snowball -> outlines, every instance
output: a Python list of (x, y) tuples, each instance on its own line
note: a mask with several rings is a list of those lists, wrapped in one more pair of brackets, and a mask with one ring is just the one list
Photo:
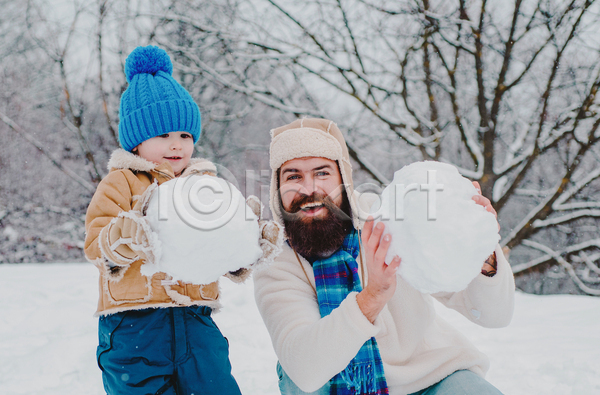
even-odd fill
[(223, 274), (250, 266), (262, 256), (262, 251), (259, 245), (259, 234), (258, 218), (246, 204), (243, 195), (235, 186), (223, 179), (206, 175), (192, 175), (167, 181), (156, 188), (149, 200), (146, 215), (151, 227), (157, 234), (161, 246), (160, 259), (154, 264), (147, 263), (142, 266), (142, 274), (149, 276), (157, 272), (165, 272), (177, 280), (198, 284), (207, 284), (217, 280)]
[(392, 241), (385, 260), (388, 264), (396, 254), (402, 259), (398, 274), (414, 288), (424, 293), (434, 293), (442, 291), (454, 292), (462, 290), (480, 273), (485, 260), (494, 250), (499, 240), (498, 227), (495, 216), (473, 201), (471, 197), (479, 193), (470, 181), (460, 175), (455, 166), (433, 161), (411, 163), (395, 173), (392, 183), (383, 191), (380, 202), (372, 207), (371, 212), (380, 217), (375, 220), (386, 224), (385, 234), (392, 234)]

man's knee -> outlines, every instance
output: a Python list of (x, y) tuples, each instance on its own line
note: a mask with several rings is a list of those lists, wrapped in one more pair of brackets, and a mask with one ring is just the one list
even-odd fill
[(490, 383), (480, 376), (468, 370), (459, 370), (450, 375), (437, 384), (431, 387), (431, 392), (425, 392), (426, 395), (502, 395), (502, 393)]

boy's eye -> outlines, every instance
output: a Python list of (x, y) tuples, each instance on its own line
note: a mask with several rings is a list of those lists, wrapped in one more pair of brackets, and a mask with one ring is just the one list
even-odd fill
[(157, 137), (165, 138), (168, 138), (169, 136), (169, 134), (167, 133), (163, 134), (162, 134)]
[(192, 138), (192, 135), (187, 133), (185, 133), (180, 136), (183, 138)]

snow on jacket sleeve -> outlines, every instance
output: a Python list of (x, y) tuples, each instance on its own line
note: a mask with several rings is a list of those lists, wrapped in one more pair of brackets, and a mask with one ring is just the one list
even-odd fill
[(446, 306), (459, 312), (473, 322), (481, 326), (489, 328), (498, 328), (508, 326), (513, 316), (515, 286), (513, 274), (509, 263), (498, 245), (495, 250), (497, 261), (497, 272), (492, 278), (479, 274), (463, 291), (452, 293), (439, 293), (432, 295)]
[(255, 298), (260, 312), (271, 337), (275, 351), (283, 368), (298, 387), (306, 392), (313, 392), (323, 386), (334, 376), (345, 368), (365, 342), (379, 332), (379, 325), (373, 325), (363, 314), (356, 301), (356, 293), (352, 293), (328, 316), (321, 318), (315, 292), (311, 286), (315, 284), (311, 266), (303, 259), (303, 265), (310, 279), (309, 281), (292, 251), (286, 243), (284, 250), (272, 264), (254, 272)]

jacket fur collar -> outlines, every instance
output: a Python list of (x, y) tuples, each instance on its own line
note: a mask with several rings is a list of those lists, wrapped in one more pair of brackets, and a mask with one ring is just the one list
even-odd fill
[[(119, 148), (114, 151), (113, 152), (107, 166), (109, 171), (121, 169), (128, 169), (134, 171), (152, 172), (162, 165), (158, 165), (124, 149)], [(182, 176), (186, 176), (197, 173), (209, 173), (216, 175), (217, 171), (216, 166), (211, 162), (203, 158), (191, 158), (187, 168), (183, 171)]]

